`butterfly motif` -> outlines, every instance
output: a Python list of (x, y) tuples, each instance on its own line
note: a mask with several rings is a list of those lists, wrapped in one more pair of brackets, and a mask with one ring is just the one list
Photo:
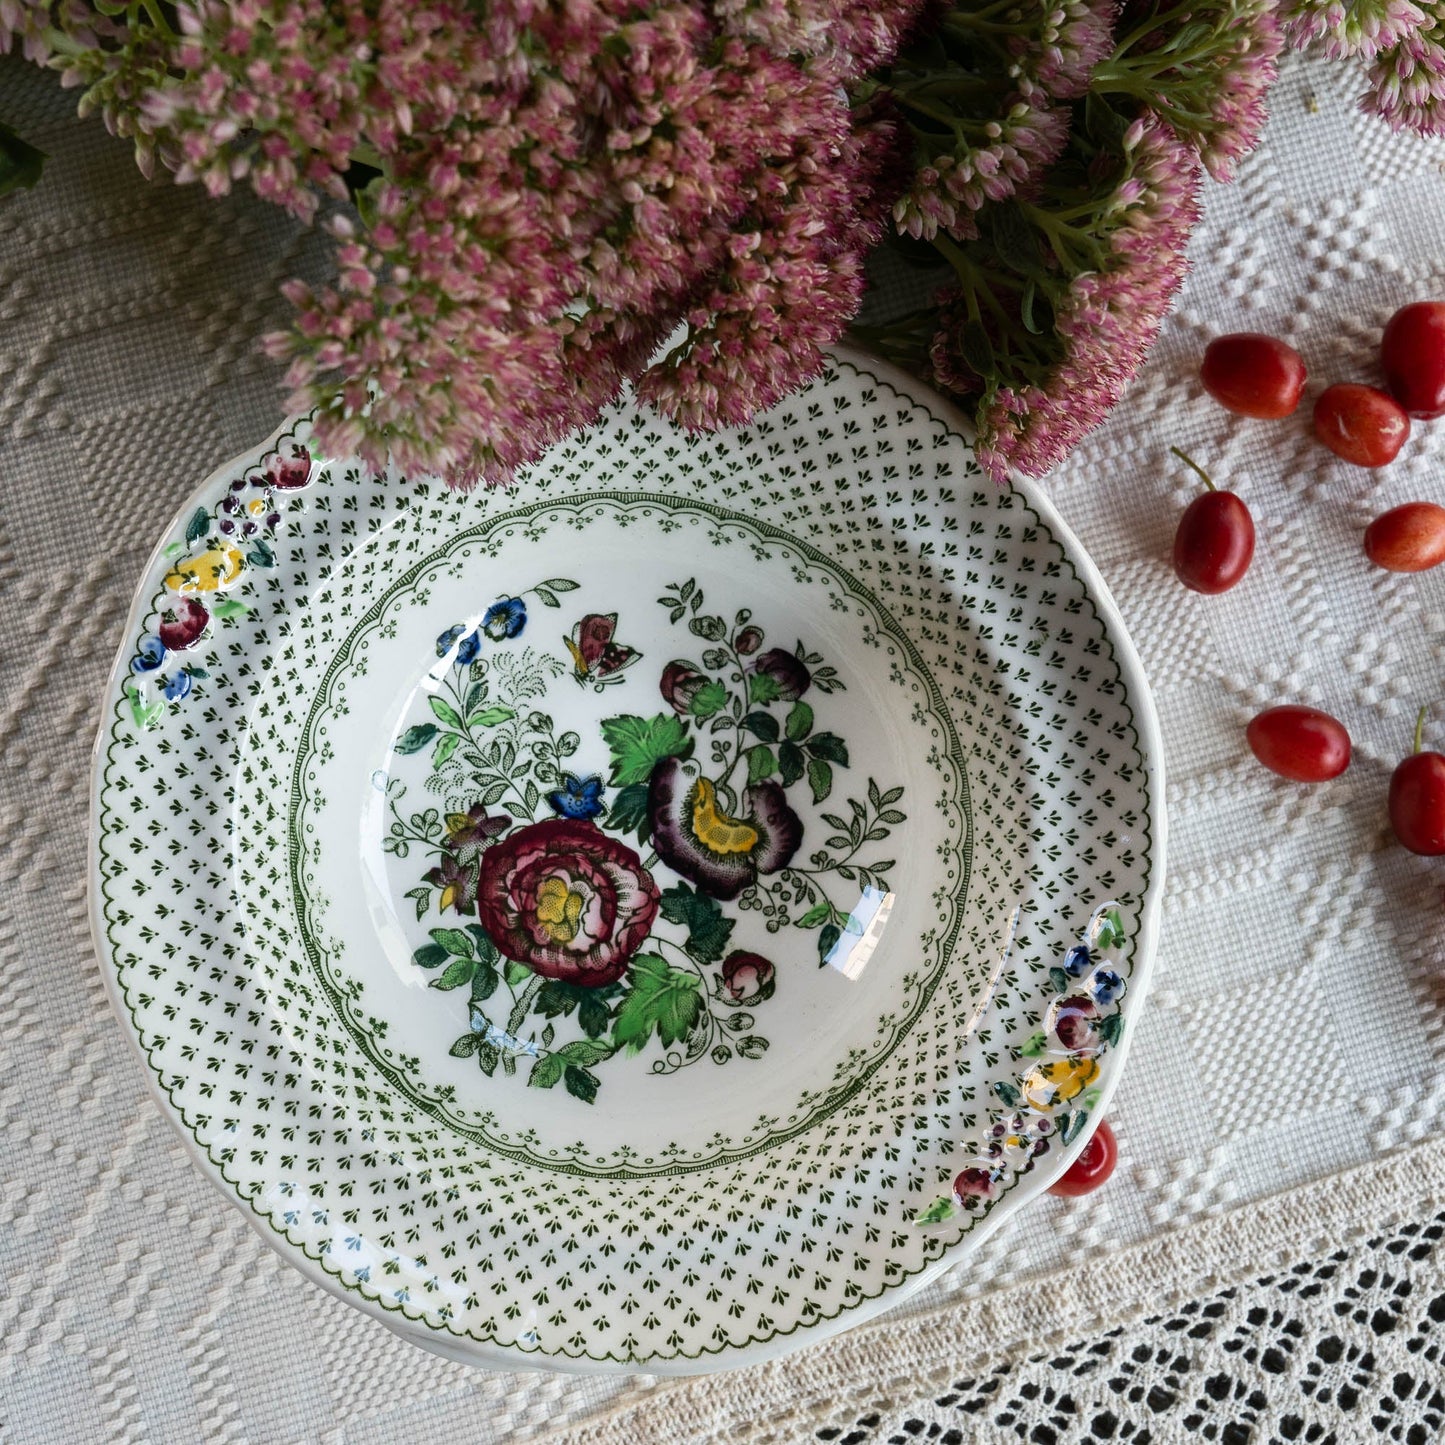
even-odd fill
[(621, 680), (620, 674), (642, 656), (637, 650), (614, 641), (617, 622), (617, 613), (607, 614), (588, 614), (574, 626), (571, 637), (563, 639), (573, 660), (573, 674), (579, 685), (592, 685), (598, 690), (610, 683)]

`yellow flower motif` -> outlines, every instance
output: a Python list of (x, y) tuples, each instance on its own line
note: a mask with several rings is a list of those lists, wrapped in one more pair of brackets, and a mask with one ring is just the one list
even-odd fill
[(571, 943), (577, 936), (583, 907), (583, 898), (579, 893), (570, 889), (562, 878), (554, 876), (543, 880), (537, 894), (536, 918), (555, 942), (560, 944)]
[(1096, 1079), (1100, 1067), (1094, 1058), (1075, 1057), (1036, 1064), (1024, 1079), (1023, 1098), (1033, 1107), (1040, 1110), (1049, 1110), (1076, 1097)]
[(757, 844), (759, 837), (757, 830), (742, 820), (732, 817), (717, 806), (716, 792), (713, 782), (702, 777), (695, 785), (693, 792), (692, 824), (694, 836), (715, 854), (724, 855), (749, 853)]
[(241, 575), (244, 568), (244, 556), (237, 547), (226, 545), (177, 562), (164, 579), (165, 588), (182, 595), (223, 590), (231, 586)]

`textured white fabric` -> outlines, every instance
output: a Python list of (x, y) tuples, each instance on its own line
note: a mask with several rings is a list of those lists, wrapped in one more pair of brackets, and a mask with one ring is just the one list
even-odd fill
[[(1272, 1196), (1356, 1165), (1352, 1210), (1370, 1217), (1369, 1170), (1393, 1180), (1395, 1209), (1434, 1207), (1409, 1181), (1440, 1166), (1426, 1146), (1445, 1113), (1440, 869), (1391, 845), (1382, 807), (1390, 767), (1408, 747), (1415, 704), (1438, 699), (1431, 739), (1445, 748), (1445, 570), (1410, 579), (1371, 571), (1359, 553), (1361, 527), (1379, 509), (1420, 496), (1445, 500), (1445, 424), (1419, 427), (1398, 462), (1378, 474), (1346, 468), (1312, 442), (1307, 411), (1273, 424), (1230, 418), (1201, 395), (1196, 364), (1206, 338), (1225, 329), (1271, 329), (1299, 345), (1311, 369), (1310, 398), (1329, 380), (1376, 379), (1374, 339), (1396, 305), (1445, 290), (1445, 147), (1396, 138), (1352, 109), (1356, 81), (1346, 66), (1292, 62), (1276, 91), (1268, 141), (1231, 188), (1211, 187), (1193, 250), (1197, 270), (1147, 369), (1111, 422), (1050, 480), (1049, 491), (1108, 577), (1154, 682), (1167, 748), (1172, 853), (1156, 989), (1113, 1108), (1122, 1161), (1111, 1187), (1082, 1202), (1042, 1201), (904, 1311), (931, 1311), (969, 1372), (981, 1367), (965, 1327), (975, 1304), (1019, 1287), (1048, 1292), (1108, 1251), (1130, 1249), (1112, 1305), (1148, 1308), (1182, 1257), (1208, 1263), (1206, 1242), (1169, 1249), (1203, 1217), (1225, 1214), (1238, 1252), (1282, 1215)], [(649, 1379), (583, 1380), (473, 1372), (424, 1355), (292, 1273), (204, 1181), (147, 1095), (143, 1072), (106, 1003), (85, 925), (85, 803), (97, 698), (141, 564), (168, 518), (205, 473), (272, 429), (276, 381), (251, 344), (284, 314), (277, 281), (320, 265), (320, 248), (269, 206), (141, 182), (123, 146), (73, 118), (73, 100), (45, 74), (0, 61), (0, 116), (53, 155), (41, 188), (0, 203), (0, 1099), (0, 1440), (382, 1441), (444, 1428), (484, 1442), (577, 1427), (601, 1408), (663, 1398)], [(1254, 508), (1260, 543), (1251, 574), (1232, 594), (1205, 600), (1177, 586), (1166, 562), (1175, 519), (1194, 487), (1167, 444), (1181, 443)], [(1357, 760), (1339, 782), (1304, 789), (1268, 777), (1244, 753), (1242, 725), (1258, 706), (1288, 699), (1324, 705), (1351, 727)], [(736, 1407), (752, 1389), (746, 1373), (687, 1389), (740, 1437), (769, 1423)], [(822, 1380), (848, 1335), (796, 1364)], [(647, 1416), (647, 1439), (673, 1435), (665, 1408)]]

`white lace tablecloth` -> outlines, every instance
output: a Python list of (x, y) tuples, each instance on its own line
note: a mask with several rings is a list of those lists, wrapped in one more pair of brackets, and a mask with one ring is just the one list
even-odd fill
[[(143, 558), (186, 493), (211, 469), (272, 429), (276, 379), (251, 346), (283, 313), (277, 282), (319, 264), (319, 247), (270, 206), (142, 182), (129, 158), (45, 74), (0, 61), (0, 116), (53, 156), (40, 189), (0, 202), (0, 1220), (0, 1441), (387, 1441), (448, 1432), (467, 1440), (896, 1440), (1172, 1438), (1232, 1421), (1220, 1439), (1362, 1437), (1376, 1426), (1405, 1442), (1439, 1435), (1445, 1266), (1435, 1255), (1445, 1203), (1445, 1150), (1432, 1142), (1445, 1112), (1445, 872), (1391, 845), (1383, 796), (1419, 703), (1434, 702), (1431, 740), (1445, 748), (1445, 570), (1412, 578), (1372, 571), (1359, 553), (1361, 528), (1376, 511), (1415, 497), (1445, 501), (1445, 423), (1419, 427), (1399, 460), (1380, 473), (1352, 470), (1312, 443), (1307, 412), (1270, 424), (1228, 417), (1200, 393), (1196, 362), (1212, 333), (1261, 328), (1289, 338), (1308, 360), (1311, 396), (1330, 380), (1377, 380), (1374, 341), (1393, 308), (1445, 290), (1445, 145), (1395, 138), (1353, 109), (1354, 77), (1339, 64), (1288, 64), (1266, 142), (1230, 188), (1212, 187), (1194, 247), (1195, 273), (1149, 365), (1113, 419), (1048, 485), (1111, 584), (1155, 688), (1167, 749), (1171, 852), (1156, 988), (1112, 1112), (1122, 1156), (1114, 1182), (1081, 1202), (1042, 1201), (927, 1292), (881, 1323), (767, 1368), (693, 1382), (483, 1374), (423, 1354), (291, 1272), (190, 1164), (107, 1005), (86, 928), (84, 822), (97, 698)], [(1255, 564), (1241, 587), (1211, 600), (1178, 587), (1166, 562), (1174, 523), (1194, 486), (1167, 446), (1181, 444), (1251, 502), (1260, 532)], [(1356, 761), (1339, 782), (1308, 789), (1272, 779), (1247, 758), (1241, 729), (1260, 706), (1289, 699), (1324, 706), (1350, 726)]]

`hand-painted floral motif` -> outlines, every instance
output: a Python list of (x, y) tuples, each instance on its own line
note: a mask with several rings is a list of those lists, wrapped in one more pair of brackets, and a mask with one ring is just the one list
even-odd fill
[(168, 562), (154, 633), (142, 636), (130, 664), (134, 678), (126, 690), (133, 724), (141, 730), (157, 725), (169, 709), (198, 694), (197, 683), (207, 680), (207, 671), (193, 660), (177, 661), (177, 654), (197, 652), (217, 628), (249, 611), (249, 604), (231, 593), (246, 590), (251, 570), (273, 568), (277, 560), (267, 538), (276, 532), (283, 516), (277, 494), (293, 494), (309, 486), (318, 476), (318, 464), (304, 445), (288, 437), (256, 467), (232, 481), (214, 509), (199, 506), (186, 522), (183, 539), (172, 541), (163, 553)]
[(730, 944), (737, 921), (722, 904), (759, 914), (768, 931), (814, 930), (820, 966), (861, 928), (825, 891), (836, 874), (854, 898), (885, 893), (891, 860), (865, 862), (861, 852), (904, 821), (901, 787), (885, 790), (869, 778), (865, 797), (819, 816), (828, 833), (801, 867), (805, 809), (824, 805), (851, 758), (843, 738), (817, 726), (813, 702), (843, 688), (835, 670), (803, 646), (765, 648), (765, 633), (745, 608), (731, 622), (706, 611), (694, 580), (672, 586), (658, 602), (703, 645), (697, 656), (670, 659), (653, 676), (666, 709), (619, 712), (599, 724), (611, 765), (606, 773), (575, 770), (580, 734), (558, 730), (545, 705), (552, 683), (566, 674), (598, 692), (625, 684), (643, 655), (620, 640), (617, 613), (584, 612), (562, 638), (566, 655), (516, 643), (527, 624), (526, 594), (552, 609), (578, 584), (554, 577), (444, 630), (435, 645), (445, 667), (424, 699), (428, 717), (403, 729), (394, 751), (429, 758), (427, 789), (446, 804), (403, 814), (404, 781), (387, 782), (392, 818), (385, 848), (399, 858), (420, 847), (432, 860), (410, 894), (420, 923), (432, 910), (465, 926), (435, 925), (413, 958), (440, 990), (469, 989), (471, 1028), (450, 1051), (508, 1075), (529, 1059), (528, 1083), (592, 1102), (601, 1083), (594, 1069), (611, 1057), (652, 1053), (651, 1070), (666, 1074), (703, 1060), (759, 1059), (769, 1047), (752, 1012), (787, 988), (771, 957)]
[(478, 898), (480, 924), (504, 957), (527, 966), (534, 974), (593, 989), (618, 980), (647, 937), (659, 907), (659, 889), (634, 850), (606, 836), (591, 822), (558, 818), (523, 826), (483, 853)]
[(1058, 1144), (1065, 1148), (1080, 1136), (1098, 1102), (1099, 1057), (1120, 1040), (1124, 1021), (1118, 1003), (1127, 986), (1110, 959), (1125, 943), (1121, 909), (1111, 901), (1095, 910), (1082, 941), (1067, 948), (1060, 963), (1048, 971), (1053, 996), (1043, 1013), (1043, 1027), (1014, 1052), (1021, 1071), (1014, 1082), (995, 1082), (993, 1092), (1006, 1108), (992, 1116), (977, 1158), (956, 1174), (950, 1196), (937, 1199), (915, 1218), (918, 1225), (940, 1225), (992, 1199)]

